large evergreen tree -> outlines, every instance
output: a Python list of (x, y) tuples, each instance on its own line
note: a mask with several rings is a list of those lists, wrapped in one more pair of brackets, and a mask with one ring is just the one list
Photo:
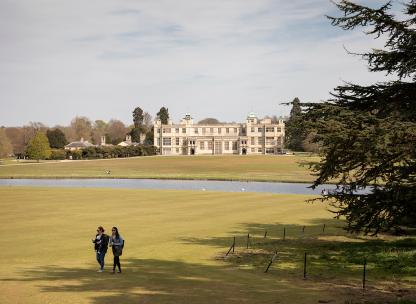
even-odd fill
[(146, 132), (145, 130), (144, 121), (145, 116), (143, 111), (140, 107), (136, 107), (133, 112), (133, 119), (134, 125), (130, 132), (129, 133), (131, 137), (133, 142), (140, 142), (140, 135)]
[(133, 117), (134, 127), (137, 128), (138, 128), (142, 127), (144, 118), (144, 114), (143, 110), (139, 107), (136, 107), (133, 112)]
[[(331, 180), (337, 180), (338, 188), (322, 199), (331, 203), (338, 217), (345, 217), (350, 231), (371, 233), (399, 229), (404, 226), (416, 224), (416, 41), (416, 1), (412, 0), (405, 6), (404, 17), (400, 20), (391, 13), (391, 3), (387, 4), (378, 9), (373, 9), (344, 0), (336, 4), (343, 13), (342, 17), (329, 17), (333, 25), (349, 30), (362, 26), (366, 27), (366, 33), (384, 40), (384, 49), (375, 49), (360, 55), (368, 61), (370, 71), (384, 71), (392, 79), (366, 86), (348, 83), (334, 89), (333, 98), (325, 103), (304, 104), (307, 119), (311, 127), (318, 131), (316, 139), (322, 144), (322, 160), (313, 167), (318, 176), (313, 186), (315, 187)], [(368, 187), (364, 193), (355, 191), (364, 187)]]
[(44, 133), (40, 131), (38, 131), (29, 143), (26, 149), (26, 152), (27, 156), (31, 159), (35, 159), (38, 161), (41, 159), (46, 159), (50, 157), (51, 153), (51, 151), (48, 139)]
[(169, 119), (169, 115), (168, 108), (162, 107), (157, 114), (157, 117), (161, 120), (162, 124), (167, 124)]
[(141, 127), (133, 127), (129, 133), (133, 142), (140, 143), (140, 136), (143, 132), (144, 134), (144, 130), (143, 126)]
[(285, 125), (285, 137), (286, 147), (292, 150), (297, 151), (303, 151), (303, 142), (305, 138), (302, 116), (301, 104), (299, 99), (297, 97), (291, 102), (292, 106), (289, 119)]
[(153, 146), (154, 144), (154, 127), (152, 127), (146, 132), (145, 141), (144, 139), (144, 144), (147, 145)]
[(67, 143), (67, 141), (65, 135), (60, 129), (57, 128), (53, 130), (47, 130), (47, 132), (46, 134), (51, 148), (62, 149)]

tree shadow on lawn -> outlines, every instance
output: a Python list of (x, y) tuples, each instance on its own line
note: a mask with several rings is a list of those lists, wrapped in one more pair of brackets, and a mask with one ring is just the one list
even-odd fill
[[(415, 291), (410, 291), (403, 284), (406, 276), (414, 276), (416, 263), (409, 263), (415, 259), (415, 239), (403, 239), (396, 241), (385, 241), (346, 234), (341, 228), (342, 222), (334, 220), (316, 220), (307, 225), (303, 235), (301, 225), (245, 223), (240, 228), (230, 232), (228, 237), (194, 238), (181, 239), (185, 243), (191, 245), (204, 245), (218, 248), (220, 261), (215, 265), (190, 264), (185, 261), (170, 261), (150, 259), (122, 258), (123, 273), (112, 275), (108, 273), (95, 273), (96, 267), (84, 268), (72, 268), (52, 265), (24, 270), (19, 277), (0, 280), (0, 284), (10, 282), (22, 282), (23, 289), (26, 282), (32, 282), (43, 293), (65, 293), (64, 298), (70, 293), (83, 294), (94, 303), (243, 303), (316, 303), (321, 300), (333, 303), (344, 303), (344, 299), (353, 299), (357, 304), (370, 299), (374, 303), (385, 303), (400, 298), (416, 299)], [(362, 261), (365, 256), (368, 261), (368, 290), (363, 294), (361, 287)], [(231, 244), (233, 235), (237, 236), (236, 253), (225, 258), (225, 253)], [(308, 279), (303, 281), (303, 253), (308, 251)], [(278, 253), (277, 260), (268, 273), (263, 273), (275, 249)], [(250, 233), (250, 249), (245, 249), (247, 236), (244, 232)], [(107, 256), (107, 272), (111, 266), (111, 252)], [(389, 281), (393, 283), (389, 285), (379, 285), (380, 281)], [(286, 230), (286, 239), (282, 240), (284, 227)], [(264, 239), (266, 229), (268, 233)], [(396, 277), (392, 279), (392, 272)]]
[[(276, 259), (269, 271), (268, 275), (278, 278), (284, 277), (288, 280), (298, 280), (303, 278), (304, 254), (307, 253), (307, 279), (318, 284), (325, 282), (327, 283), (348, 284), (360, 290), (362, 285), (363, 264), (366, 259), (367, 279), (367, 287), (382, 292), (388, 291), (395, 293), (400, 297), (408, 293), (408, 287), (416, 284), (416, 238), (392, 238), (388, 241), (379, 238), (362, 236), (348, 233), (342, 229), (344, 225), (343, 221), (337, 220), (317, 219), (304, 226), (300, 225), (245, 223), (235, 230), (228, 233), (228, 237), (214, 237), (201, 239), (195, 238), (182, 239), (183, 243), (214, 246), (219, 248), (217, 259), (224, 260), (226, 264), (242, 269), (251, 268), (263, 273), (275, 252), (277, 252)], [(233, 242), (233, 236), (236, 237), (235, 253), (230, 252), (227, 257), (226, 254)], [(410, 296), (416, 300), (416, 290)], [(249, 245), (247, 250), (247, 240)]]
[[(92, 303), (226, 303), (284, 303), (279, 300), (298, 296), (298, 290), (283, 280), (279, 282), (269, 277), (260, 277), (256, 274), (224, 266), (214, 266), (186, 263), (178, 261), (168, 261), (145, 259), (122, 259), (124, 270), (122, 274), (96, 273), (95, 269), (77, 268), (68, 268), (52, 266), (25, 270), (20, 278), (12, 278), (0, 280), (4, 282), (35, 282), (37, 287), (44, 293), (55, 293), (59, 292), (72, 293), (85, 293), (85, 297), (92, 299)], [(303, 297), (316, 299), (320, 297), (319, 290), (312, 285), (301, 292)]]

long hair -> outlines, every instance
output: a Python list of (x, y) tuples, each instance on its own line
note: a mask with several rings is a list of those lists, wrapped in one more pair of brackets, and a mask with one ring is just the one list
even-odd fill
[(119, 234), (118, 229), (117, 227), (113, 227), (111, 228), (115, 230), (115, 234), (116, 238), (119, 238)]

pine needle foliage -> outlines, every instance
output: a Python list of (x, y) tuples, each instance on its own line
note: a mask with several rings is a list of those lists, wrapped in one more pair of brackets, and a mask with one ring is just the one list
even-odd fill
[(338, 189), (319, 199), (329, 202), (336, 217), (346, 218), (349, 232), (363, 232), (375, 235), (383, 231), (398, 230), (416, 224), (416, 44), (416, 0), (412, 0), (404, 5), (404, 18), (399, 19), (391, 13), (391, 1), (376, 10), (345, 0), (335, 3), (343, 15), (339, 17), (328, 17), (332, 24), (346, 30), (351, 30), (364, 26), (367, 35), (385, 41), (383, 49), (373, 49), (366, 53), (360, 54), (368, 63), (370, 72), (384, 71), (389, 80), (366, 86), (350, 83), (346, 83), (335, 88), (331, 99), (322, 103), (302, 103), (304, 122), (306, 126), (317, 131), (316, 139), (322, 146), (322, 161), (311, 166), (317, 175), (313, 187), (336, 180)]

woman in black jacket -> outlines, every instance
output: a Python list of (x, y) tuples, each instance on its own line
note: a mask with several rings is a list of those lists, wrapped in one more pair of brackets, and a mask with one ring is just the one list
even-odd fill
[(103, 272), (104, 270), (104, 265), (105, 253), (106, 255), (109, 239), (109, 238), (104, 232), (104, 228), (100, 225), (97, 229), (97, 233), (95, 239), (91, 240), (94, 244), (94, 248), (96, 252), (96, 259), (100, 266), (98, 272)]

